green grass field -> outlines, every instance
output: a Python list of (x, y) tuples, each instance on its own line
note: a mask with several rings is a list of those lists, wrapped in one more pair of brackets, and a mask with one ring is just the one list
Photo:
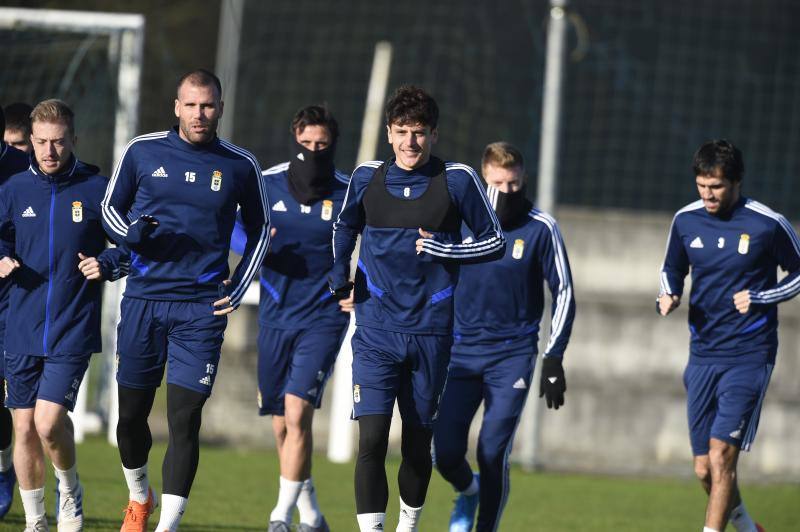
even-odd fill
[[(696, 482), (675, 480), (618, 478), (552, 474), (529, 474), (514, 468), (512, 472), (512, 490), (500, 529), (506, 531), (688, 531), (701, 529), (705, 498)], [(200, 532), (265, 530), (269, 512), (277, 495), (278, 475), (275, 453), (266, 451), (240, 451), (206, 446), (201, 452), (201, 464), (181, 530)], [(85, 498), (86, 530), (118, 530), (127, 496), (116, 449), (95, 438), (79, 446), (79, 471), (86, 490)], [(332, 464), (317, 455), (314, 467), (319, 499), (333, 532), (356, 530), (352, 482), (353, 464)], [(800, 503), (800, 485), (744, 485), (743, 491), (749, 510), (770, 532), (799, 530), (794, 512)], [(434, 471), (420, 531), (446, 531), (454, 492)], [(397, 515), (396, 477), (398, 461), (393, 458), (388, 467), (390, 482), (390, 503), (386, 530), (395, 530)], [(21, 504), (16, 496), (12, 510), (0, 524), (0, 530), (23, 530), (24, 521)], [(160, 487), (160, 464), (165, 449), (163, 443), (153, 448), (151, 467), (154, 485)], [(52, 472), (48, 469), (47, 513), (52, 517)], [(152, 519), (151, 530), (158, 520)]]

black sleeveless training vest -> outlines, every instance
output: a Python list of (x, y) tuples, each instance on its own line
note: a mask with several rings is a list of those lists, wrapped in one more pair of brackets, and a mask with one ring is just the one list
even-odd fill
[(386, 190), (385, 177), (389, 167), (394, 161), (394, 157), (386, 161), (375, 171), (362, 200), (367, 225), (378, 228), (420, 228), (432, 232), (460, 232), (462, 219), (448, 192), (446, 178), (446, 170), (444, 162), (432, 156), (430, 160), (434, 175), (430, 178), (428, 187), (422, 195), (415, 199), (404, 199), (395, 197)]

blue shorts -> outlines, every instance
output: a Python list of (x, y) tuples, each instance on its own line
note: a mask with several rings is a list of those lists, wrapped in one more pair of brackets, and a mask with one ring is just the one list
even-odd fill
[(9, 408), (33, 408), (38, 400), (44, 400), (64, 406), (69, 412), (74, 409), (79, 389), (90, 360), (91, 354), (76, 355), (70, 354), (39, 356), (6, 354), (6, 397), (5, 406)]
[(757, 430), (763, 399), (767, 389), (773, 367), (773, 364), (742, 364), (732, 365), (710, 364), (693, 364), (689, 363), (684, 372), (684, 382), (687, 392), (687, 409), (690, 437), (693, 452), (695, 456), (708, 455), (710, 438), (714, 438), (739, 447), (745, 451), (749, 451)]
[(288, 393), (313, 403), (316, 409), (320, 407), (325, 385), (331, 373), (347, 329), (347, 325), (342, 326), (301, 329), (270, 329), (268, 325), (261, 324), (259, 333), (258, 342), (259, 357), (258, 362), (258, 406), (260, 415), (284, 415), (284, 396)]
[(447, 377), (447, 371), (453, 339), (451, 335), (422, 335), (391, 332), (362, 326), (357, 327), (352, 340), (353, 356), (352, 371), (353, 393), (353, 419), (366, 415), (382, 414), (391, 416), (396, 399), (403, 422), (431, 427), (437, 417), (438, 407)]
[(210, 303), (183, 301), (158, 301), (123, 297), (121, 305), (121, 317), (118, 329), (117, 356), (117, 382), (122, 386), (139, 389), (149, 389), (158, 387), (162, 380), (165, 368), (168, 363), (167, 382), (210, 396), (215, 379), (228, 316), (215, 316)]

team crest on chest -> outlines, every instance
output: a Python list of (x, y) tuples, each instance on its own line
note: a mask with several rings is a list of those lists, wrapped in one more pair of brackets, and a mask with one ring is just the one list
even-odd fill
[(331, 220), (333, 211), (333, 201), (329, 200), (323, 200), (322, 204), (321, 215), (322, 220), (328, 221)]
[(80, 201), (73, 201), (72, 204), (72, 218), (73, 222), (78, 223), (82, 221), (83, 217), (82, 202)]
[(750, 234), (741, 234), (738, 246), (738, 253), (743, 255), (748, 253), (749, 249), (750, 239)]
[(523, 239), (516, 239), (513, 246), (512, 255), (513, 258), (518, 260), (522, 258), (524, 252), (525, 242)]
[(213, 170), (211, 178), (211, 183), (210, 187), (212, 191), (220, 191), (222, 182), (222, 172), (219, 170)]

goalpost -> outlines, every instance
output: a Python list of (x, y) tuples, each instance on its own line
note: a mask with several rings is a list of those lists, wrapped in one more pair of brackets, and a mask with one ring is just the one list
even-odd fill
[[(0, 7), (0, 32), (10, 35), (29, 35), (19, 38), (18, 50), (12, 50), (15, 39), (3, 38), (4, 62), (16, 52), (20, 57), (20, 72), (13, 72), (14, 78), (1, 80), (0, 95), (5, 105), (17, 99), (35, 103), (43, 98), (59, 97), (70, 102), (78, 118), (79, 127), (83, 115), (91, 120), (92, 112), (70, 100), (86, 101), (95, 98), (92, 87), (80, 87), (77, 72), (83, 68), (92, 51), (105, 45), (106, 64), (101, 66), (98, 83), (115, 83), (113, 110), (113, 129), (112, 154), (106, 153), (100, 157), (109, 161), (109, 171), (120, 158), (127, 143), (137, 132), (145, 23), (144, 15), (137, 14)], [(104, 356), (112, 362), (116, 351), (116, 325), (119, 319), (119, 304), (124, 286), (124, 279), (113, 283), (104, 283), (103, 332)], [(51, 78), (41, 74), (30, 80), (21, 75), (31, 64), (25, 60), (31, 52), (31, 42), (41, 40), (44, 35), (55, 42), (61, 35), (74, 49), (51, 42), (52, 49), (60, 55), (46, 66), (46, 72)], [(81, 442), (89, 421), (99, 430), (96, 419), (88, 416), (86, 408), (88, 373), (82, 384), (73, 418), (76, 440)], [(110, 404), (108, 408), (109, 441), (115, 444), (116, 408), (116, 386), (109, 387)], [(83, 145), (102, 144), (110, 137), (106, 129), (95, 133), (95, 140), (82, 135)], [(116, 364), (106, 363), (112, 383)]]

